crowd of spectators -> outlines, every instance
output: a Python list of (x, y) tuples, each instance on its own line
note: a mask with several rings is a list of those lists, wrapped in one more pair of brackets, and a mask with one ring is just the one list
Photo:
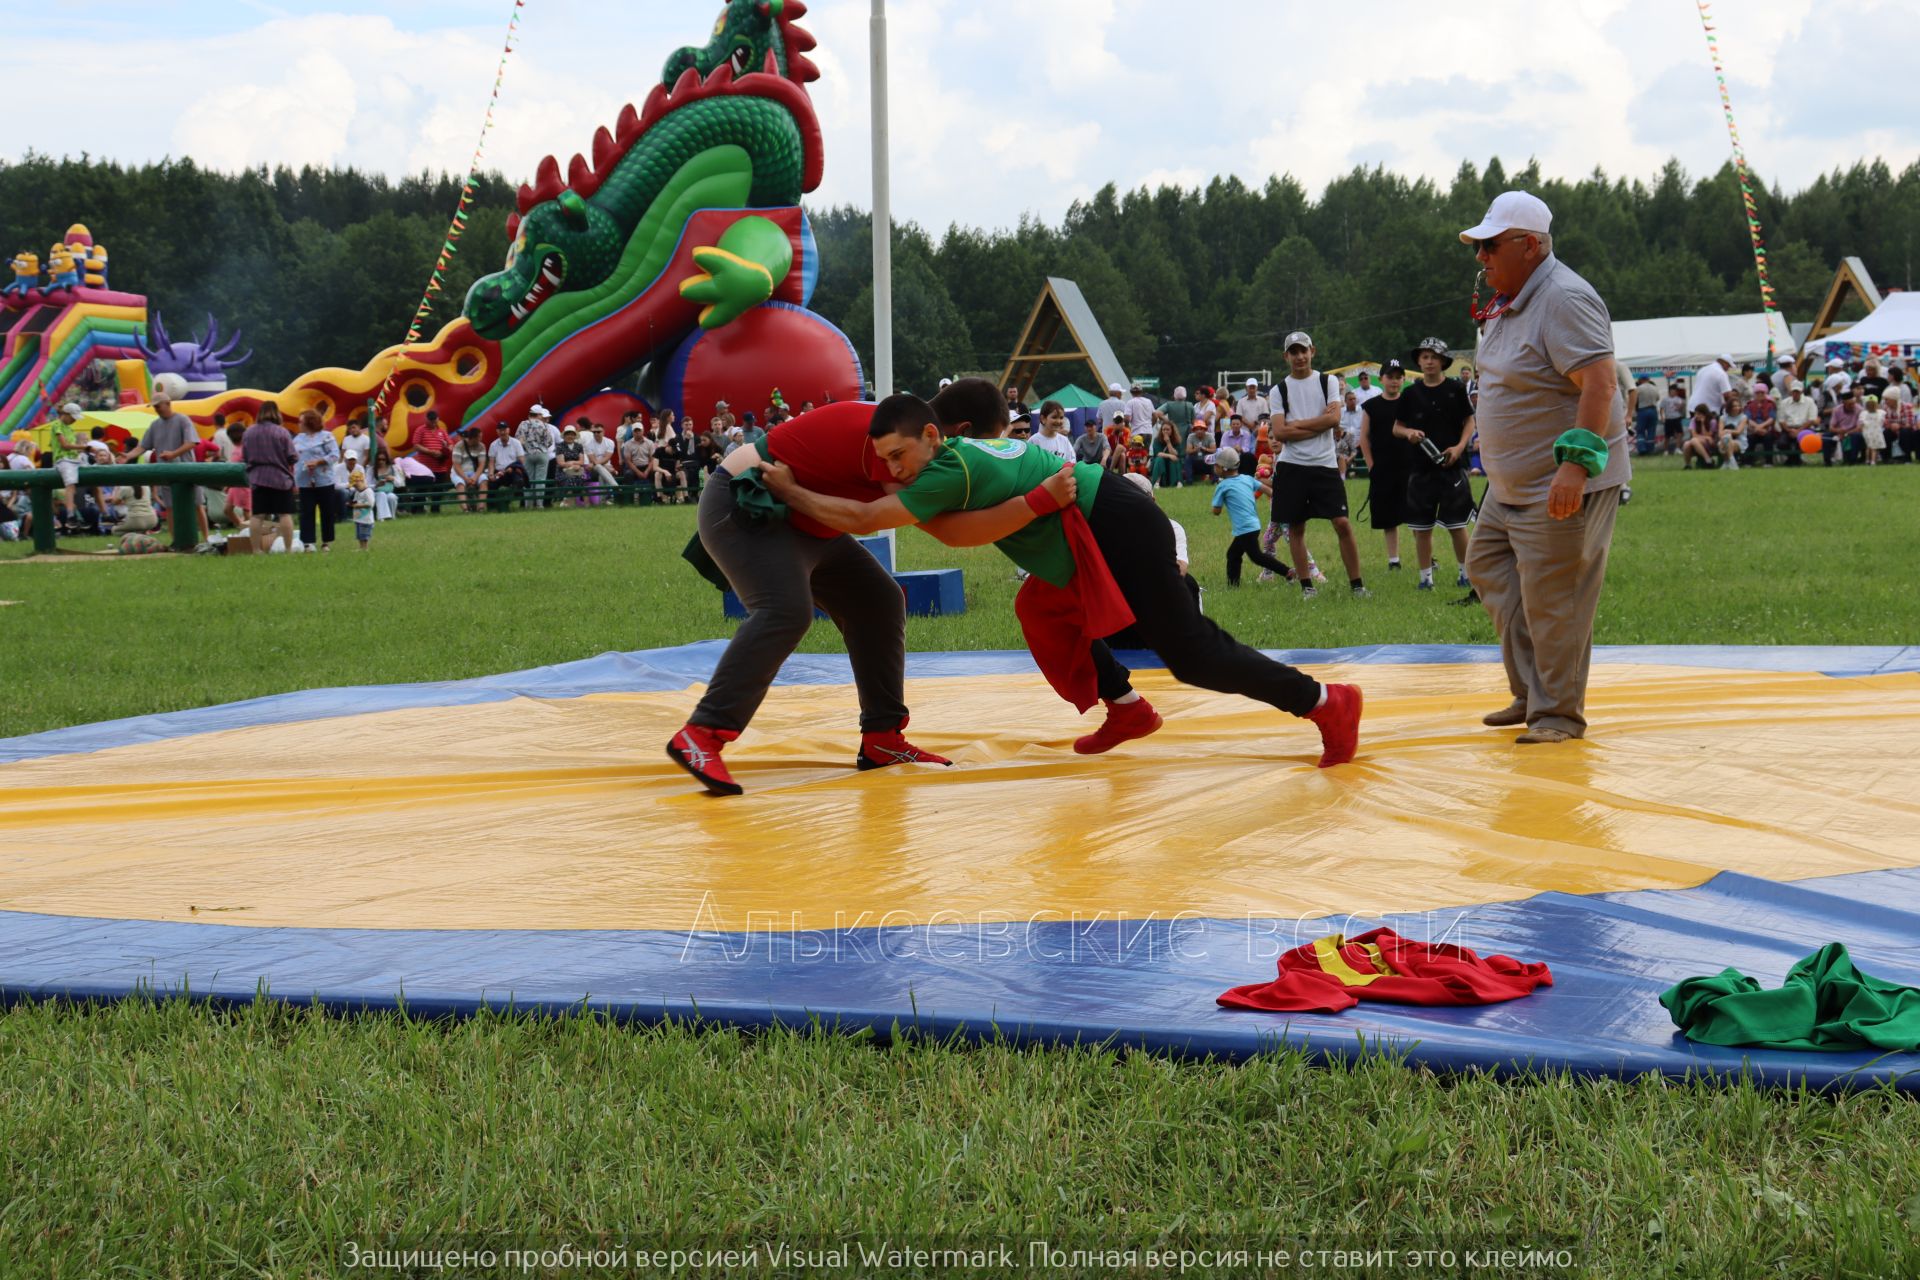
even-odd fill
[(1920, 423), (1916, 419), (1917, 378), (1901, 361), (1787, 359), (1769, 374), (1745, 363), (1736, 372), (1732, 358), (1722, 355), (1693, 374), (1690, 386), (1677, 379), (1662, 385), (1647, 376), (1637, 380), (1632, 405), (1637, 455), (1680, 455), (1684, 468), (1737, 470), (1744, 466), (1800, 466), (1817, 456), (1825, 466), (1913, 462), (1920, 453)]
[[(541, 405), (520, 422), (447, 429), (430, 409), (401, 448), (389, 448), (385, 423), (354, 419), (339, 437), (307, 413), (288, 431), (275, 404), (260, 406), (256, 423), (278, 426), (292, 443), (287, 468), (243, 457), (247, 428), (217, 419), (208, 438), (157, 396), (157, 421), (138, 442), (117, 439), (105, 427), (79, 428), (80, 405), (62, 405), (44, 448), (18, 444), (3, 461), (9, 468), (55, 468), (62, 482), (54, 508), (62, 535), (157, 531), (171, 519), (167, 486), (89, 486), (88, 466), (142, 460), (247, 462), (249, 484), (202, 492), (194, 517), (203, 538), (228, 527), (266, 532), (302, 549), (330, 549), (341, 524), (351, 522), (360, 546), (368, 545), (372, 523), (411, 511), (480, 513), (509, 506), (589, 505), (636, 493), (655, 503), (690, 503), (732, 448), (757, 442), (791, 413), (781, 402), (741, 414), (719, 401), (702, 427), (667, 410), (653, 419), (631, 411), (613, 425), (583, 417), (559, 426)], [(1920, 459), (1920, 375), (1900, 361), (1787, 359), (1769, 373), (1723, 356), (1688, 376), (1636, 379), (1627, 402), (1638, 456), (1679, 456), (1685, 469), (1739, 470), (1742, 466), (1874, 465)], [(1249, 377), (1242, 387), (1181, 387), (1159, 404), (1140, 387), (1113, 383), (1091, 416), (1072, 415), (1055, 400), (1031, 409), (1008, 387), (1009, 434), (1068, 459), (1140, 476), (1155, 489), (1215, 482), (1218, 452), (1231, 449), (1241, 475), (1263, 484), (1283, 446), (1275, 426), (1278, 390)], [(1343, 386), (1333, 436), (1335, 466), (1341, 479), (1379, 467), (1369, 443), (1367, 404), (1383, 392), (1364, 368), (1353, 386)], [(0, 492), (0, 540), (29, 536), (33, 524), (22, 494)], [(1389, 563), (1398, 567), (1397, 525), (1387, 530)], [(1475, 389), (1470, 372), (1462, 384), (1470, 402)]]

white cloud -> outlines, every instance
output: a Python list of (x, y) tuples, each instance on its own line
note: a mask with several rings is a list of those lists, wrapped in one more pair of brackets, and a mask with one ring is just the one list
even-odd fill
[[(1350, 9), (1256, 0), (1203, 0), (1178, 6), (1139, 0), (896, 0), (889, 13), (895, 213), (940, 232), (949, 222), (1008, 227), (1028, 210), (1052, 220), (1103, 184), (1202, 186), (1218, 173), (1256, 184), (1289, 172), (1312, 191), (1361, 162), (1447, 181), (1463, 160), (1539, 161), (1552, 174), (1650, 176), (1672, 153), (1694, 174), (1715, 170), (1729, 152), (1695, 8), (1665, 0), (1588, 0), (1562, 5), (1490, 0), (1468, 21), (1434, 20), (1430, 4), (1376, 0), (1360, 24)], [(88, 153), (134, 163), (182, 153), (219, 168), (251, 164), (350, 164), (391, 174), (467, 167), (500, 55), (499, 29), (450, 4), (372, 16), (326, 13), (315, 3), (280, 0), (291, 16), (264, 5), (206, 9), (159, 37), (128, 24), (96, 23), (86, 37), (90, 56), (124, 92), (73, 94), (70, 41), (28, 37), (0, 47), (0, 73), (12, 90), (0, 155)], [(1877, 153), (1898, 169), (1920, 156), (1920, 114), (1889, 109), (1889, 74), (1831, 75), (1827, 34), (1875, 31), (1898, 16), (1893, 0), (1723, 0), (1716, 19), (1749, 159), (1767, 179), (1794, 188), (1836, 165)], [(642, 99), (671, 48), (707, 35), (706, 5), (606, 6), (549, 0), (526, 8), (485, 159), (518, 182), (550, 151), (564, 163), (628, 102)], [(828, 151), (820, 202), (870, 203), (868, 0), (815, 0), (805, 23), (821, 40), (814, 97)]]

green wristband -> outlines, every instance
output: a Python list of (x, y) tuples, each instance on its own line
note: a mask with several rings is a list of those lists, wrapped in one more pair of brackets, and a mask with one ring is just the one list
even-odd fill
[(1605, 441), (1598, 435), (1585, 429), (1575, 428), (1562, 434), (1554, 443), (1554, 455), (1557, 463), (1573, 462), (1581, 466), (1590, 477), (1598, 477), (1605, 469), (1609, 460), (1609, 450)]

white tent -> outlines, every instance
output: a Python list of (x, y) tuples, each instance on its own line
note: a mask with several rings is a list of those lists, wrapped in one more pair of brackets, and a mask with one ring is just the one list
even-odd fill
[(1920, 359), (1920, 292), (1890, 293), (1873, 312), (1853, 326), (1808, 344), (1808, 351), (1820, 359), (1837, 357), (1848, 361), (1873, 357), (1883, 359), (1896, 358), (1908, 361)]
[(1635, 373), (1691, 374), (1723, 353), (1732, 357), (1735, 367), (1748, 363), (1764, 367), (1768, 354), (1768, 335), (1771, 327), (1775, 360), (1791, 354), (1795, 348), (1789, 325), (1780, 314), (1759, 313), (1724, 316), (1676, 317), (1612, 323), (1615, 356)]

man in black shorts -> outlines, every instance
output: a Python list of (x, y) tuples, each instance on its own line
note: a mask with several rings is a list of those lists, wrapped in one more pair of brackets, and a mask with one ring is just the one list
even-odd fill
[(1434, 590), (1433, 530), (1437, 524), (1449, 531), (1459, 568), (1457, 586), (1469, 586), (1464, 564), (1467, 554), (1469, 525), (1474, 505), (1466, 458), (1474, 435), (1474, 410), (1461, 383), (1444, 375), (1454, 361), (1442, 340), (1432, 336), (1420, 342), (1414, 353), (1422, 377), (1404, 389), (1394, 432), (1413, 446), (1404, 522), (1414, 533), (1420, 576), (1418, 590)]
[(1361, 405), (1365, 416), (1360, 445), (1368, 470), (1369, 489), (1368, 506), (1371, 527), (1384, 533), (1389, 570), (1400, 570), (1399, 530), (1405, 519), (1404, 511), (1411, 464), (1411, 445), (1395, 434), (1406, 367), (1397, 359), (1388, 359), (1381, 369), (1379, 389)]
[(1305, 332), (1293, 332), (1284, 341), (1290, 375), (1275, 385), (1268, 402), (1274, 424), (1268, 437), (1282, 445), (1272, 476), (1272, 521), (1286, 529), (1291, 553), (1306, 599), (1317, 595), (1304, 536), (1306, 522), (1312, 518), (1327, 518), (1334, 528), (1354, 596), (1370, 596), (1362, 580), (1358, 548), (1348, 516), (1346, 489), (1336, 463), (1335, 435), (1343, 405), (1342, 390), (1334, 376), (1313, 370), (1313, 343)]

